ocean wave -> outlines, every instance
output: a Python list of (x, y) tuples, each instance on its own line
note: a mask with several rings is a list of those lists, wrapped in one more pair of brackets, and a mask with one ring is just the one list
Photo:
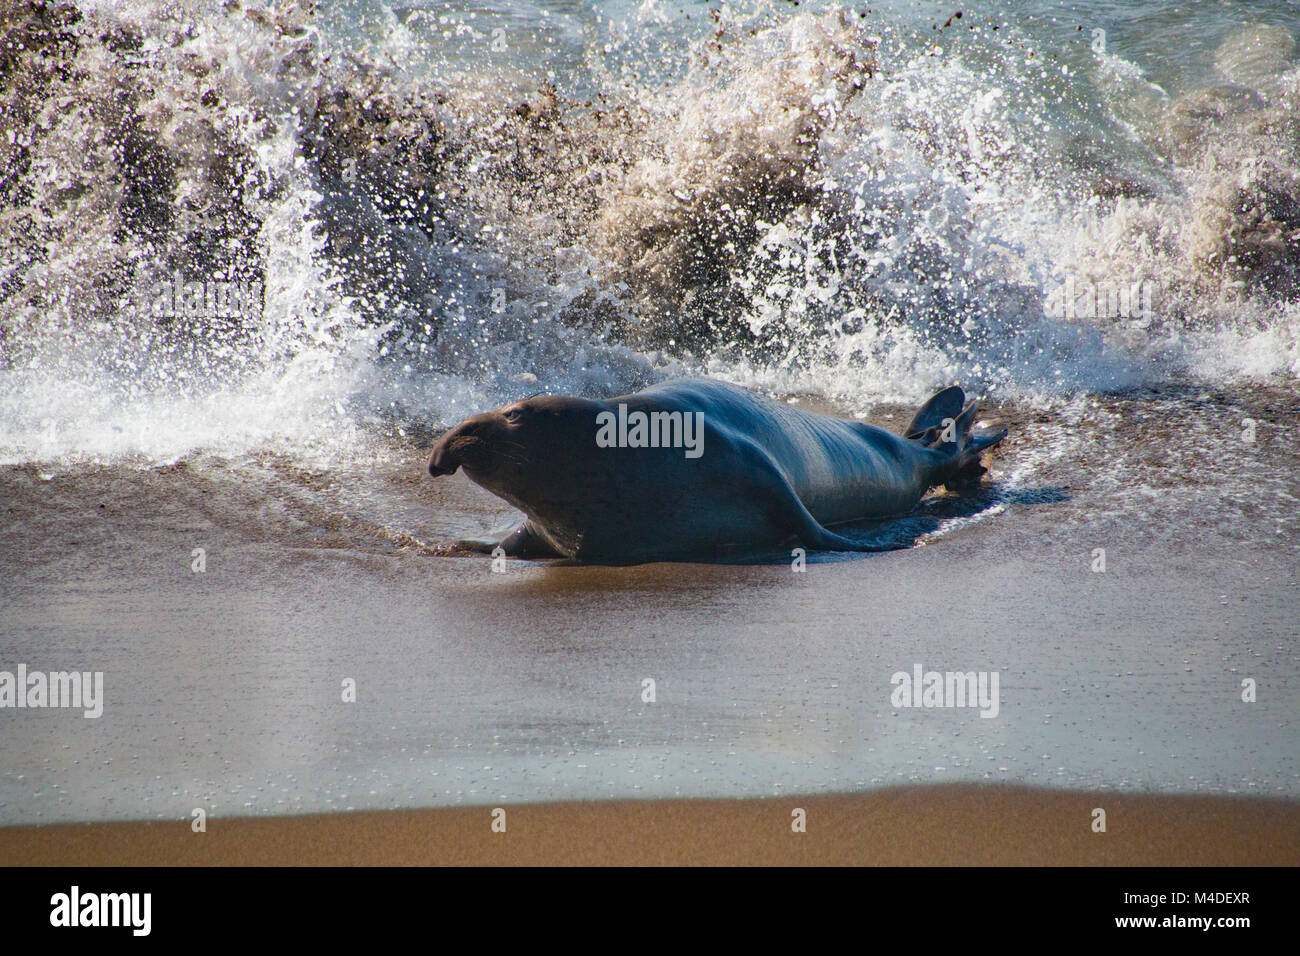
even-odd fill
[(236, 0), (188, 11), (157, 2), (62, 4), (0, 0), (5, 52), (0, 97), (0, 448), (6, 460), (138, 454), (163, 460), (196, 448), (248, 448), (267, 441), (352, 447), (368, 426), (416, 420), (445, 425), (471, 409), (542, 390), (613, 394), (680, 371), (703, 371), (778, 392), (815, 391), (852, 410), (882, 399), (911, 400), (950, 380), (1006, 397), (1115, 390), (1173, 376), (1231, 383), (1296, 382), (1300, 366), (1300, 79), (1291, 32), (1276, 26), (1245, 27), (1220, 39), (1206, 83), (1178, 91), (1112, 51), (1086, 52), (1063, 68), (1036, 35), (991, 28), (968, 13), (919, 43), (874, 14), (748, 4), (674, 26), (672, 49), (661, 47), (671, 12), (565, 30), (566, 43), (582, 45), (574, 75), (547, 77), (545, 58), (509, 70), (449, 60), (410, 8), (365, 45), (330, 32), (314, 2), (244, 7)]

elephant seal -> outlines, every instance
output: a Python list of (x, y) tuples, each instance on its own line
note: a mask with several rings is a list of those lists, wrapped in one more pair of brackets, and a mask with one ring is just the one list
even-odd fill
[(796, 541), (810, 549), (844, 551), (887, 550), (853, 541), (829, 529), (833, 525), (900, 515), (912, 510), (931, 486), (965, 487), (984, 473), (979, 454), (1005, 437), (1006, 429), (971, 429), (976, 407), (956, 385), (940, 391), (920, 409), (902, 437), (867, 424), (799, 410), (732, 385), (706, 380), (681, 380), (605, 401), (559, 396), (536, 396), (466, 420), (439, 438), (427, 465), (432, 476), (450, 475), (462, 467), (471, 480), (520, 509), (527, 517), (520, 527), (497, 541), (462, 542), (460, 546), (524, 557), (560, 557), (604, 563), (715, 559), (750, 553)]

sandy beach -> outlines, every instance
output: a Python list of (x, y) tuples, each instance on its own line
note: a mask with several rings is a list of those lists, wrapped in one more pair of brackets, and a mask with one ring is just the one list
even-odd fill
[[(0, 828), (0, 865), (120, 866), (125, 865), (728, 865), (1300, 866), (1300, 804), (1290, 801), (1192, 797), (1162, 797), (1047, 791), (1013, 787), (954, 786), (893, 788), (856, 796), (814, 796), (748, 801), (612, 801), (506, 807), (505, 833), (492, 832), (491, 807), (210, 820), (207, 833), (192, 833), (184, 822), (103, 824)], [(1107, 810), (1107, 832), (1092, 832), (1092, 811), (1099, 805)], [(791, 831), (793, 809), (806, 810), (807, 832)]]
[[(1093, 478), (1068, 469), (1046, 477), (1047, 502), (1025, 493), (989, 516), (907, 550), (855, 558), (816, 554), (802, 573), (783, 563), (736, 565), (656, 564), (616, 568), (519, 561), (496, 573), (489, 558), (432, 557), (391, 531), (406, 511), (421, 539), (436, 540), (494, 521), (490, 498), (467, 482), (421, 483), (416, 447), (364, 477), (345, 508), (310, 476), (184, 465), (162, 470), (100, 469), (47, 478), (28, 468), (3, 472), (11, 515), (2, 547), (28, 557), (5, 577), (1, 610), (7, 663), (104, 672), (103, 716), (51, 709), (6, 710), (0, 814), (4, 826), (93, 821), (186, 821), (197, 808), (217, 819), (404, 809), (556, 804), (557, 820), (587, 800), (786, 799), (783, 794), (855, 794), (838, 800), (870, 800), (881, 788), (980, 783), (1042, 788), (1006, 797), (1053, 817), (1067, 791), (1136, 799), (1139, 794), (1296, 799), (1300, 766), (1294, 723), (1300, 689), (1292, 644), (1297, 603), (1290, 529), (1245, 551), (1227, 534), (1214, 538), (1153, 511), (1145, 523), (1091, 510)], [(915, 669), (998, 673), (997, 710), (896, 706), (894, 678)], [(1166, 825), (1233, 852), (1194, 800)], [(313, 817), (347, 828), (394, 817)], [(1108, 548), (1107, 570), (1094, 572), (1093, 546)], [(697, 807), (649, 802), (621, 812), (653, 814), (655, 807)], [(192, 548), (206, 548), (206, 570), (192, 570)], [(739, 815), (768, 812), (766, 803), (737, 804)], [(1256, 700), (1243, 701), (1242, 680), (1257, 681)], [(1137, 843), (1106, 843), (1133, 860)]]
[[(981, 0), (959, 14), (904, 2), (866, 11), (825, 3), (687, 4), (516, 0), (507, 12), (455, 1), (436, 11), (372, 0), (264, 4), (0, 1), (0, 551), (0, 864), (467, 863), (1300, 864), (1300, 71), (1292, 0), (1228, 4)], [(604, 508), (601, 521), (559, 529), (578, 542), (718, 524), (713, 541), (770, 520), (761, 474), (819, 412), (902, 433), (927, 397), (957, 384), (1004, 439), (989, 453), (987, 476), (942, 492), (903, 440), (850, 481), (815, 449), (789, 466), (846, 540), (794, 523), (788, 543), (726, 563), (583, 564), (455, 554), (449, 543), (518, 525), (527, 496), (428, 463), (436, 442), (468, 418), (539, 394), (606, 400), (687, 376), (754, 390), (773, 403), (715, 475), (644, 466), (591, 470), (583, 442), (505, 442), (488, 450), (506, 463), (542, 464), (541, 485)], [(877, 497), (882, 467), (915, 486), (906, 498)], [(720, 551), (630, 549), (627, 554), (693, 557)], [(791, 809), (807, 810), (807, 833), (791, 832)]]

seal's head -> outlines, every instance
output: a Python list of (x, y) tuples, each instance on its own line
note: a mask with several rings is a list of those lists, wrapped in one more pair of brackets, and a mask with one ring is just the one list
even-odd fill
[(594, 448), (596, 415), (602, 406), (598, 403), (572, 397), (537, 396), (467, 419), (443, 435), (434, 447), (427, 468), (432, 476), (450, 475), (462, 467), (469, 479), (526, 511), (533, 512), (558, 495), (567, 497), (573, 493), (564, 476), (572, 471), (576, 448)]

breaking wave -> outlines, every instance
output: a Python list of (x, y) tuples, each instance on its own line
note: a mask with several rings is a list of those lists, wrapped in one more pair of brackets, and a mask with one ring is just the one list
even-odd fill
[(5, 463), (64, 458), (170, 460), (201, 449), (229, 455), (280, 442), (302, 455), (349, 456), (377, 432), (445, 426), (470, 412), (540, 390), (609, 395), (683, 372), (705, 372), (784, 394), (814, 392), (853, 412), (883, 400), (911, 401), (952, 380), (1009, 400), (1104, 392), (1171, 380), (1295, 388), (1300, 372), (1300, 78), (1293, 32), (1278, 22), (1221, 25), (1206, 70), (1141, 68), (1122, 41), (1070, 23), (968, 10), (941, 23), (817, 4), (639, 5), (614, 18), (557, 4), (517, 4), (491, 16), (468, 5), (321, 7), (313, 3), (0, 3), (0, 457)]

